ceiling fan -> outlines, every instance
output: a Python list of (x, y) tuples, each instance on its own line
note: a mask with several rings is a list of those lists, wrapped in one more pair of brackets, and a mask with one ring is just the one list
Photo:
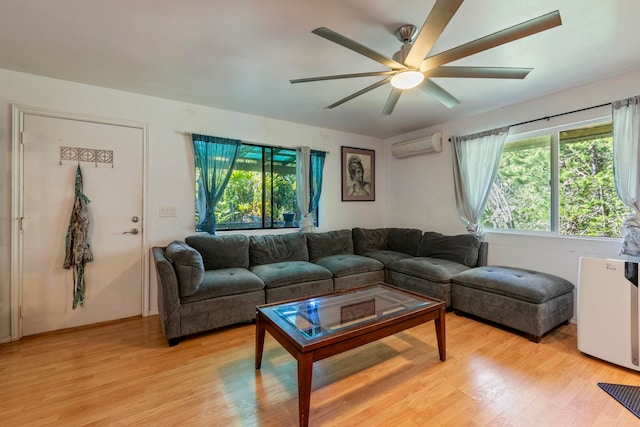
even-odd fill
[(446, 64), (488, 49), (558, 26), (562, 24), (558, 10), (521, 23), (432, 56), (427, 56), (442, 33), (464, 0), (437, 0), (418, 34), (414, 25), (405, 25), (396, 30), (395, 35), (403, 44), (400, 50), (390, 58), (325, 27), (316, 28), (312, 33), (331, 41), (367, 57), (389, 68), (389, 71), (381, 71), (325, 76), (290, 80), (291, 83), (299, 83), (360, 77), (385, 76), (385, 78), (326, 107), (331, 109), (374, 89), (389, 83), (393, 86), (382, 112), (382, 115), (390, 115), (395, 107), (403, 91), (417, 86), (450, 109), (461, 102), (440, 86), (432, 81), (432, 77), (523, 79), (533, 69), (529, 68), (499, 67), (447, 66)]

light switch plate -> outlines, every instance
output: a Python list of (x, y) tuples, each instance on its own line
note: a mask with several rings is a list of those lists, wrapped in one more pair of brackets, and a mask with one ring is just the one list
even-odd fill
[(176, 217), (176, 207), (174, 206), (160, 206), (159, 209), (159, 216), (162, 217)]

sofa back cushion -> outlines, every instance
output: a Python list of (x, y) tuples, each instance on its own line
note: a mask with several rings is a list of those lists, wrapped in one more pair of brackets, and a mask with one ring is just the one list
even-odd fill
[(231, 235), (217, 236), (206, 234), (190, 235), (185, 239), (186, 243), (198, 251), (202, 256), (205, 270), (214, 270), (224, 268), (249, 268), (249, 238), (244, 235)]
[(422, 257), (430, 257), (443, 259), (455, 262), (471, 267), (476, 266), (478, 259), (478, 253), (481, 242), (475, 235), (467, 234), (448, 236), (433, 232), (425, 232), (422, 237), (419, 244), (417, 256)]
[(387, 245), (387, 249), (398, 252), (401, 252), (413, 256), (417, 255), (419, 245), (422, 235), (422, 230), (410, 228), (388, 228)]
[(361, 255), (368, 252), (386, 249), (387, 242), (388, 228), (372, 229), (368, 229), (357, 227), (352, 229), (353, 248), (355, 254)]
[(310, 260), (314, 260), (326, 256), (344, 254), (354, 254), (352, 235), (351, 230), (346, 229), (344, 230), (333, 231), (321, 233), (305, 233), (307, 240), (307, 244)]
[(306, 241), (306, 236), (302, 233), (292, 233), (288, 234), (276, 235), (250, 236), (250, 266), (257, 265), (269, 264), (288, 261), (309, 261), (309, 256)]
[(165, 253), (166, 258), (173, 263), (178, 283), (180, 297), (184, 297), (192, 295), (197, 291), (204, 278), (204, 268), (202, 256), (199, 252), (185, 243), (180, 241), (174, 241), (167, 246)]

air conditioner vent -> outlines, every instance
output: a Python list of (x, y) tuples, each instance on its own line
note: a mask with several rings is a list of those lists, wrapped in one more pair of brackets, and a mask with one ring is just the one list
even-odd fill
[(407, 141), (395, 143), (392, 146), (392, 155), (397, 158), (401, 158), (432, 153), (437, 153), (442, 151), (442, 146), (441, 133), (437, 132), (432, 135)]

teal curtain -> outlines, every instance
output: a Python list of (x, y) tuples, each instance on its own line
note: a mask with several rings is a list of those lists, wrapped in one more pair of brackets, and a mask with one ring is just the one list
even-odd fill
[(325, 152), (312, 150), (308, 147), (298, 147), (297, 152), (296, 168), (297, 190), (297, 201), (299, 217), (299, 229), (306, 232), (313, 230), (313, 214), (318, 207), (322, 189), (323, 171), (326, 154)]
[(310, 148), (305, 146), (297, 147), (296, 170), (296, 194), (298, 215), (299, 221), (298, 219), (299, 228), (303, 231), (311, 231), (313, 224), (312, 216), (309, 209), (311, 204), (310, 189), (310, 184), (309, 180), (310, 176)]
[(309, 212), (311, 213), (315, 212), (318, 207), (322, 189), (323, 175), (323, 170), (326, 156), (326, 152), (311, 150), (310, 155), (310, 199)]
[(216, 221), (214, 210), (227, 185), (239, 154), (242, 141), (203, 135), (192, 134), (194, 150), (197, 189), (196, 194), (196, 213), (198, 218), (195, 231), (204, 231), (215, 235)]

